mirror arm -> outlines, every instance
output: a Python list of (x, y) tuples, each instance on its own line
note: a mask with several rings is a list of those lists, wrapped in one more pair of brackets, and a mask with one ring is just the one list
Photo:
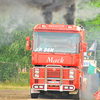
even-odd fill
[(33, 40), (29, 40), (31, 41), (31, 46), (30, 51), (32, 51), (33, 47)]

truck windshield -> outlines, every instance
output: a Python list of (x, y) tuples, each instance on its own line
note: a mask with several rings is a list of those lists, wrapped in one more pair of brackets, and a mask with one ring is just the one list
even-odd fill
[(76, 33), (63, 33), (51, 32), (53, 33), (49, 32), (34, 32), (34, 41), (33, 48), (34, 46), (33, 51), (34, 52), (48, 52), (63, 53), (79, 53), (79, 43), (80, 35)]

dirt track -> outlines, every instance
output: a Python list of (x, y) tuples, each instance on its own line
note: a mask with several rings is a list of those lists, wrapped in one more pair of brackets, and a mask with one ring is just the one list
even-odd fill
[(17, 99), (17, 100), (21, 99), (25, 99), (26, 100), (31, 99), (30, 96), (30, 91), (28, 90), (0, 90), (0, 100), (13, 100)]
[[(30, 94), (30, 90), (14, 90), (10, 89), (12, 90), (8, 89), (4, 89), (6, 90), (0, 90), (0, 100), (45, 100), (43, 99), (48, 100), (58, 100), (53, 98), (53, 99), (47, 97), (47, 98), (44, 97), (40, 95), (38, 99), (31, 99)], [(73, 100), (71, 99), (58, 99), (61, 100)], [(96, 99), (91, 99), (94, 100)]]
[[(30, 94), (30, 90), (10, 90), (6, 89), (8, 90), (0, 90), (0, 100), (45, 100), (43, 99), (48, 100), (58, 100), (56, 99), (49, 99), (48, 97), (48, 99), (41, 97), (43, 98), (39, 97), (38, 99), (31, 99)], [(61, 99), (60, 98), (60, 100), (61, 100)], [(64, 99), (63, 98), (63, 100), (64, 100)], [(67, 98), (67, 100), (68, 100), (68, 99)]]

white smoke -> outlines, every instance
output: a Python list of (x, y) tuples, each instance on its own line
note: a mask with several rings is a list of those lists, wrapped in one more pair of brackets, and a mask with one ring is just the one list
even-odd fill
[(87, 5), (83, 4), (85, 5), (81, 5), (83, 6), (82, 9), (78, 9), (77, 12), (76, 17), (84, 21), (88, 20), (87, 19), (91, 20), (96, 18), (98, 15), (99, 13), (100, 15), (100, 8), (97, 7), (93, 5), (88, 5), (90, 4)]

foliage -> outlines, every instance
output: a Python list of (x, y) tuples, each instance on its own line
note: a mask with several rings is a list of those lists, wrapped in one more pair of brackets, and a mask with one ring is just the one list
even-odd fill
[[(80, 20), (82, 19), (77, 19), (76, 21), (77, 25), (81, 25), (79, 24), (83, 25), (83, 26), (85, 30), (85, 42), (87, 42), (88, 48), (89, 49), (91, 45), (92, 45), (95, 40), (97, 40), (97, 50), (96, 54), (97, 66), (100, 67), (100, 14), (98, 14), (98, 16), (94, 19), (93, 20), (87, 19), (86, 21)], [(93, 5), (99, 7), (100, 7), (100, 0), (90, 0), (88, 1), (89, 0), (85, 1), (89, 3), (86, 3), (86, 5), (90, 4), (88, 5), (92, 4), (93, 7)], [(91, 57), (91, 59), (94, 59), (94, 52)], [(80, 6), (79, 4), (80, 8), (83, 8)], [(84, 2), (83, 0), (82, 2)]]
[[(33, 23), (27, 19), (26, 14), (23, 18), (23, 22), (25, 23), (21, 24), (17, 23), (17, 19), (13, 14), (13, 16), (9, 13), (7, 13), (7, 14), (4, 18), (1, 14), (0, 17), (0, 62), (13, 62), (13, 64), (17, 64), (17, 67), (16, 66), (11, 64), (12, 63), (6, 64), (0, 63), (0, 81), (6, 81), (7, 83), (7, 79), (9, 81), (11, 77), (13, 80), (12, 76), (15, 75), (17, 77), (15, 74), (14, 70), (15, 68), (17, 70), (19, 68), (24, 69), (22, 68), (27, 67), (28, 70), (26, 71), (28, 72), (27, 75), (21, 72), (19, 76), (23, 78), (19, 78), (20, 81), (25, 82), (26, 79), (29, 83), (29, 70), (33, 65), (31, 63), (31, 51), (26, 51), (26, 36), (30, 36), (32, 40), (31, 34), (32, 35), (33, 30), (32, 29), (35, 25), (39, 23), (34, 21), (34, 23)], [(97, 38), (98, 43), (97, 46), (97, 56), (96, 60), (98, 61), (98, 68), (100, 65), (100, 31), (100, 14), (98, 14), (98, 16), (94, 19), (93, 20), (87, 19), (86, 21), (80, 20), (82, 19), (77, 19), (76, 22), (77, 25), (83, 25), (85, 29), (85, 43), (86, 41), (88, 45), (88, 49)], [(92, 4), (93, 7), (93, 5), (99, 7), (100, 7), (100, 0), (82, 0), (82, 2), (87, 2), (84, 4), (88, 5)], [(83, 6), (79, 5), (79, 7), (81, 10)], [(5, 26), (5, 22), (7, 23)], [(60, 20), (59, 18), (58, 21)], [(24, 79), (25, 77), (25, 81)]]
[(30, 80), (29, 75), (27, 72), (21, 72), (19, 75), (19, 76), (20, 85), (24, 86), (22, 85), (27, 85), (28, 83), (28, 86), (30, 81), (29, 78)]
[(5, 82), (3, 81), (10, 80), (13, 76), (16, 80), (18, 73), (17, 75), (18, 71), (17, 65), (16, 67), (14, 63), (7, 63), (3, 62), (5, 63), (0, 63), (0, 82)]
[[(13, 74), (9, 77), (9, 75), (7, 76), (8, 73), (7, 74), (3, 74), (3, 76), (5, 76), (4, 78), (1, 77), (2, 80), (0, 80), (0, 85), (2, 82), (4, 85), (13, 85), (13, 86), (18, 86), (19, 85), (19, 86), (29, 86), (29, 83), (30, 83), (30, 78), (28, 72), (20, 72), (18, 77), (18, 73), (16, 74), (16, 76)], [(11, 73), (10, 74), (11, 74)], [(6, 75), (6, 76), (5, 75)], [(13, 75), (13, 76), (12, 76)], [(16, 76), (17, 76), (17, 77)], [(18, 79), (19, 78), (19, 79)], [(3, 81), (2, 81), (3, 80)]]
[[(86, 41), (89, 49), (90, 47), (96, 39), (97, 41), (97, 50), (96, 55), (97, 65), (99, 68), (100, 64), (100, 13), (94, 20), (90, 20), (83, 22), (82, 20), (78, 20), (77, 22), (82, 24), (84, 26), (85, 30), (85, 43)], [(94, 59), (93, 55), (94, 57), (94, 54), (93, 54), (91, 58), (92, 59)]]

